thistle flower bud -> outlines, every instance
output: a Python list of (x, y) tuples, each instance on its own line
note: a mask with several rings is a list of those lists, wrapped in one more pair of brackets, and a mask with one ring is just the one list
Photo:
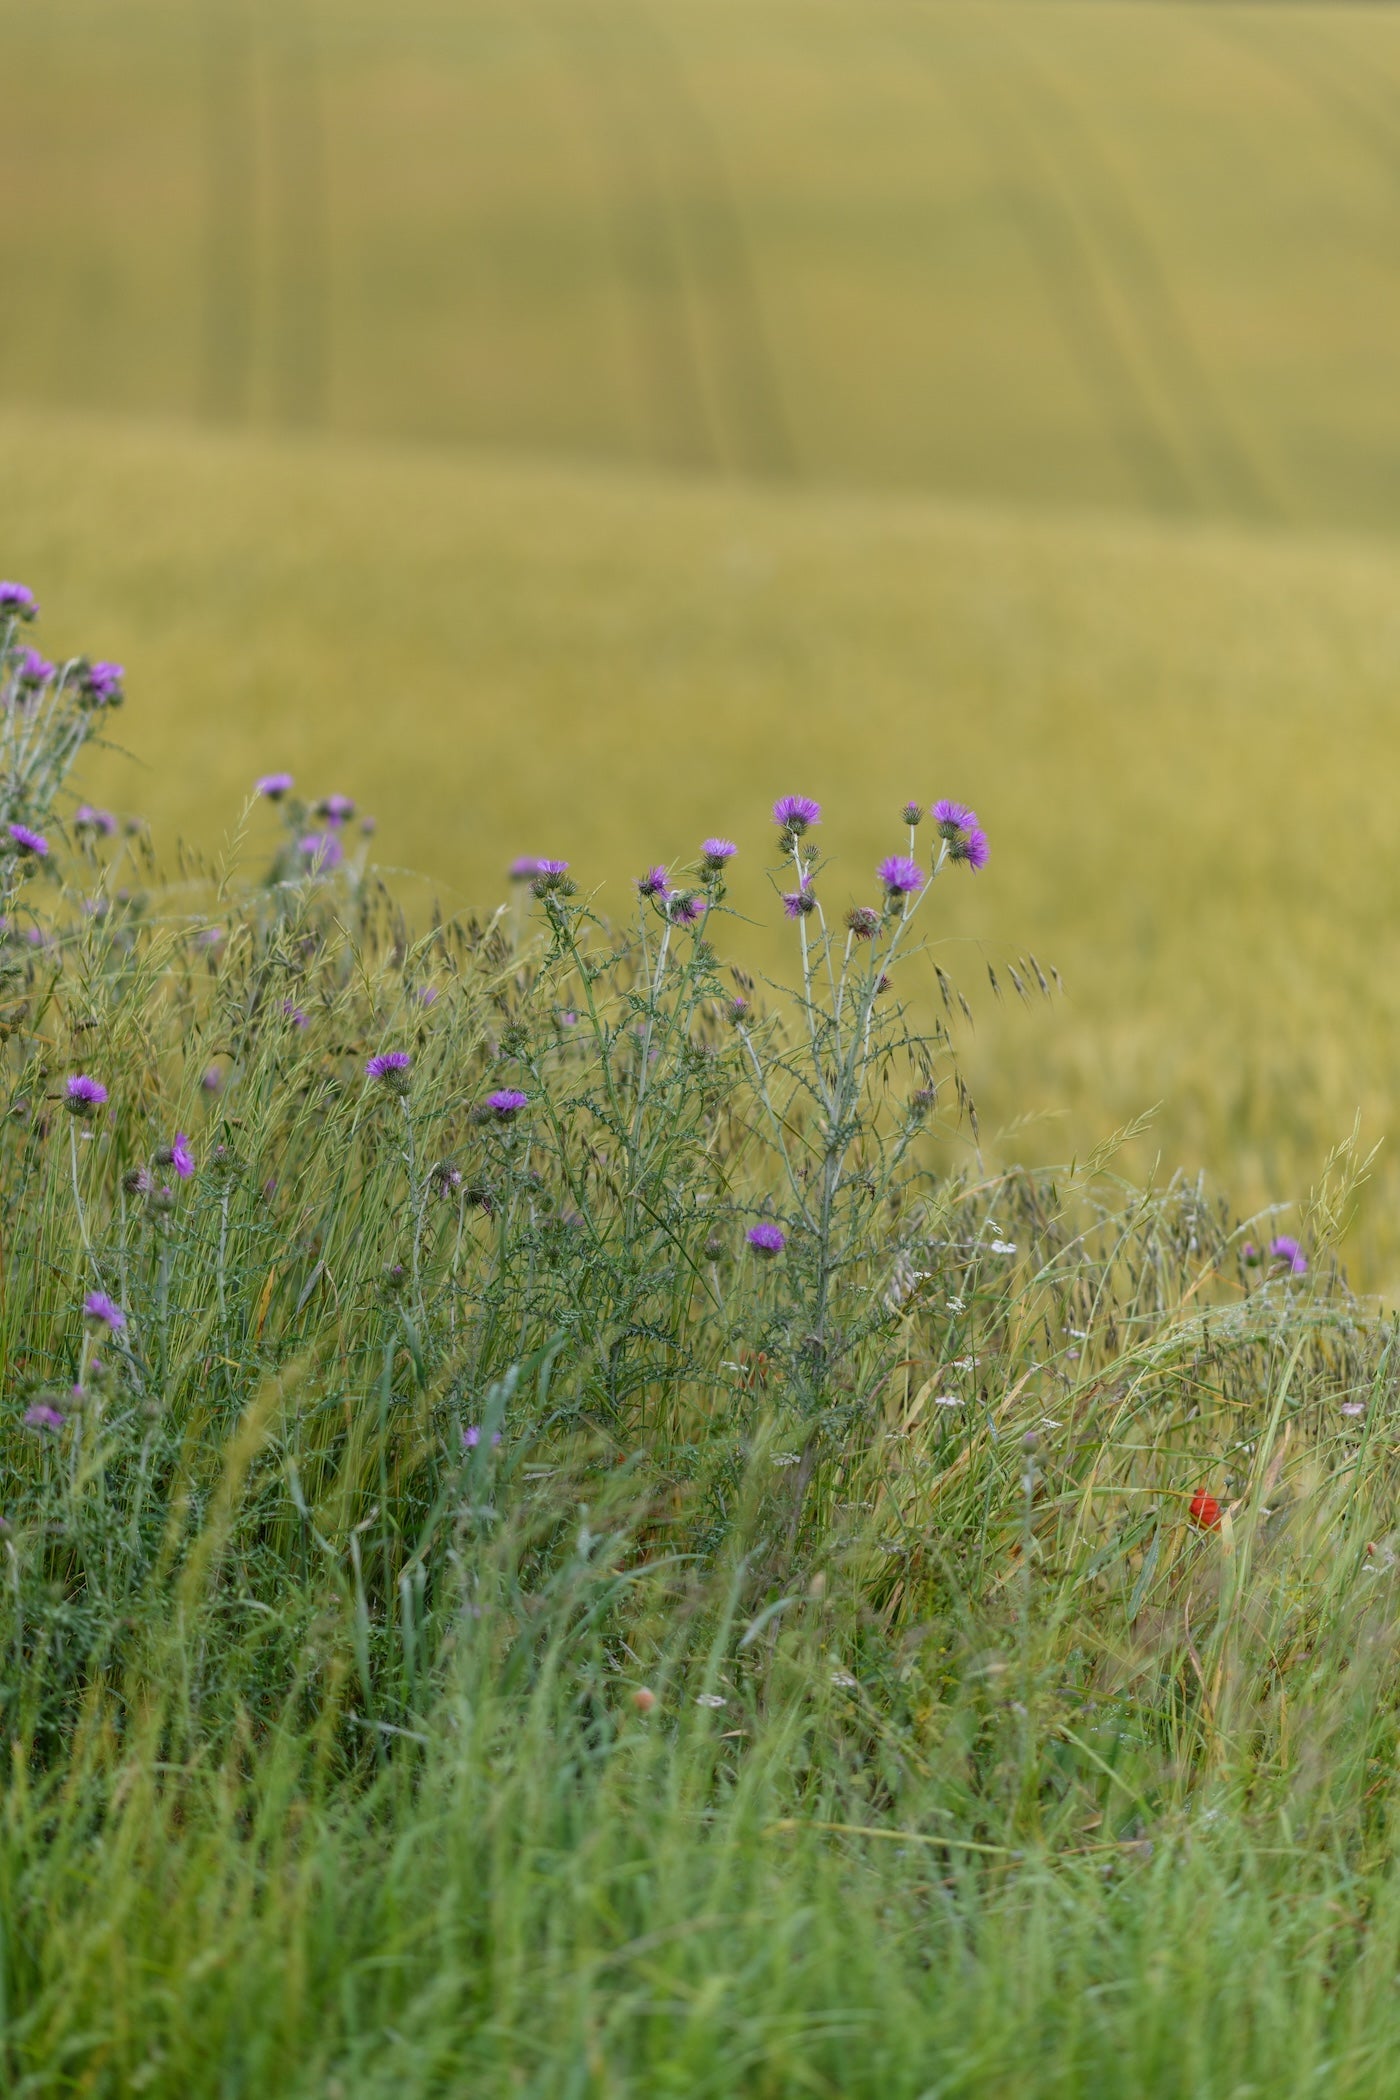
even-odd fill
[(862, 940), (872, 940), (880, 929), (882, 921), (880, 913), (869, 907), (854, 907), (847, 913), (845, 922), (848, 929), (855, 938)]
[(912, 828), (917, 826), (921, 823), (924, 813), (923, 807), (920, 803), (911, 801), (905, 805), (901, 813), (902, 821)]

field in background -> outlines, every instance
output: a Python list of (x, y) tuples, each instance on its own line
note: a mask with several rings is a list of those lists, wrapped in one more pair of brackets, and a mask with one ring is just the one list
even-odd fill
[[(1163, 1099), (1129, 1165), (1203, 1163), (1245, 1203), (1299, 1196), (1359, 1105), (1373, 1137), (1392, 1126), (1397, 872), (1391, 809), (1400, 649), (1392, 528), (1400, 523), (1400, 22), (1382, 9), (664, 0), (402, 0), (124, 0), (0, 1), (11, 94), (0, 134), (0, 264), (8, 290), (0, 348), (1, 567), (40, 589), (54, 642), (102, 646), (129, 664), (137, 774), (110, 769), (104, 791), (193, 837), (232, 822), (255, 772), (283, 762), (375, 805), (386, 862), (422, 869), (453, 898), (493, 904), (510, 854), (557, 848), (620, 902), (632, 869), (719, 824), (744, 844), (740, 900), (760, 915), (767, 801), (795, 785), (827, 800), (835, 895), (859, 894), (907, 794), (968, 793), (993, 830), (988, 876), (949, 889), (943, 954), (979, 1015), (967, 1062), (986, 1130), (1039, 1115), (996, 1149), (1059, 1157)], [(998, 1010), (983, 965), (1027, 945), (1062, 968), (1069, 997), (1053, 1011)], [(1358, 1246), (1370, 1281), (1400, 1276), (1384, 1168)]]
[(1001, 499), (1125, 504), (1168, 515), (1393, 525), (1400, 520), (1400, 140), (1400, 23), (1385, 9), (814, 0), (288, 0), (0, 0), (9, 95), (0, 147), (0, 276), (7, 286), (0, 397), (591, 455), (700, 471), (922, 487)]

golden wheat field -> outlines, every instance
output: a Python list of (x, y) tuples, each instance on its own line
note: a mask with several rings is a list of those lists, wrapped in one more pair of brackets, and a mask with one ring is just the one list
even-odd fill
[[(234, 829), (254, 775), (281, 764), (376, 811), (384, 865), (421, 871), (450, 903), (494, 906), (512, 854), (557, 850), (618, 910), (644, 861), (685, 857), (715, 828), (740, 841), (738, 952), (779, 968), (765, 810), (787, 788), (822, 797), (829, 900), (863, 899), (907, 796), (974, 799), (994, 843), (989, 870), (945, 886), (935, 951), (976, 1011), (964, 1055), (989, 1154), (1067, 1157), (1160, 1101), (1130, 1170), (1203, 1169), (1242, 1204), (1300, 1199), (1354, 1114), (1394, 1151), (1399, 877), (1391, 787), (1400, 759), (1400, 269), (1400, 20), (1366, 9), (654, 0), (356, 4), (356, 0), (0, 2), (10, 96), (1, 132), (0, 567), (40, 592), (48, 642), (125, 661), (131, 758), (102, 761), (103, 794), (207, 845)], [(1381, 1160), (1351, 1250), (1370, 1284), (1400, 1284), (1399, 1165)], [(1051, 1006), (998, 1002), (986, 973), (1027, 948), (1064, 975)], [(901, 987), (915, 1005), (933, 996), (931, 957)]]

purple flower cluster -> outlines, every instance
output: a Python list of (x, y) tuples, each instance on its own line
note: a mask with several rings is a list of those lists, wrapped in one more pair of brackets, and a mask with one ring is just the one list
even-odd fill
[(737, 854), (738, 848), (734, 842), (722, 837), (711, 837), (704, 840), (701, 847), (701, 866), (703, 875), (713, 876), (723, 872), (729, 860)]
[(783, 1251), (786, 1243), (786, 1236), (780, 1227), (770, 1222), (761, 1222), (749, 1228), (745, 1235), (747, 1243), (759, 1254), (766, 1257), (773, 1257)]
[(314, 813), (333, 827), (338, 827), (354, 816), (356, 805), (352, 799), (341, 794), (330, 794), (316, 803)]
[(1309, 1269), (1307, 1259), (1298, 1240), (1287, 1234), (1274, 1237), (1269, 1250), (1271, 1260), (1286, 1267), (1289, 1273), (1295, 1277), (1305, 1275)]
[(46, 857), (49, 850), (48, 841), (42, 834), (18, 822), (10, 822), (7, 827), (10, 839), (19, 854), (41, 858)]
[(23, 1419), (26, 1426), (38, 1430), (56, 1433), (64, 1426), (65, 1418), (63, 1414), (47, 1402), (39, 1402), (32, 1405), (27, 1409)]
[(48, 661), (35, 649), (29, 648), (24, 653), (21, 659), (18, 672), (18, 682), (23, 688), (37, 688), (48, 682), (54, 675), (54, 665)]
[[(461, 1439), (464, 1449), (474, 1449), (480, 1444), (482, 1431), (478, 1425), (472, 1424), (463, 1429)], [(490, 1441), (492, 1448), (500, 1445), (502, 1441), (502, 1433), (498, 1430), (492, 1434)]]
[(341, 865), (344, 855), (343, 844), (333, 829), (321, 832), (309, 834), (301, 838), (298, 843), (298, 850), (312, 872), (331, 872)]
[(69, 1111), (80, 1118), (89, 1118), (95, 1109), (106, 1104), (108, 1100), (108, 1092), (103, 1084), (87, 1075), (70, 1075), (65, 1082), (65, 1103)]
[(37, 601), (32, 591), (21, 583), (10, 581), (0, 581), (0, 618), (13, 617), (29, 621), (36, 617), (38, 610)]
[(410, 1053), (400, 1050), (393, 1050), (371, 1056), (366, 1063), (366, 1074), (372, 1080), (386, 1083), (392, 1090), (406, 1092), (408, 1088), (411, 1059)]
[(486, 1096), (486, 1106), (498, 1121), (509, 1122), (527, 1106), (528, 1096), (524, 1091), (513, 1087), (494, 1091)]
[(84, 1312), (89, 1319), (104, 1326), (111, 1332), (117, 1332), (126, 1326), (126, 1315), (110, 1296), (99, 1290), (94, 1290), (87, 1295), (84, 1302)]
[(294, 777), (290, 772), (282, 771), (268, 774), (259, 778), (255, 784), (255, 793), (274, 802), (281, 800), (294, 786)]
[(636, 878), (636, 885), (640, 898), (655, 898), (663, 902), (672, 894), (672, 888), (667, 871), (664, 866), (656, 865), (650, 868), (640, 877)]
[(118, 828), (116, 818), (111, 812), (97, 809), (83, 802), (76, 810), (73, 817), (73, 829), (79, 833), (91, 833), (107, 837), (114, 836)]
[(691, 891), (674, 894), (667, 902), (667, 914), (673, 924), (689, 926), (696, 924), (703, 915), (707, 907), (705, 897)]
[(115, 708), (121, 706), (124, 696), (123, 689), (124, 667), (114, 662), (100, 661), (82, 666), (79, 675), (80, 690), (86, 702), (94, 708)]
[(952, 860), (965, 863), (975, 872), (984, 867), (990, 856), (989, 841), (972, 807), (944, 798), (933, 805), (932, 814)]
[(892, 902), (903, 897), (917, 894), (924, 886), (924, 876), (916, 860), (906, 855), (891, 855), (882, 860), (876, 870), (877, 877), (884, 887), (888, 898)]
[(781, 900), (786, 917), (795, 921), (811, 914), (816, 908), (817, 901), (808, 877), (804, 874), (800, 889), (796, 892), (783, 894)]
[(774, 804), (772, 816), (784, 836), (784, 842), (799, 837), (811, 827), (821, 821), (821, 805), (810, 797), (790, 794), (780, 797)]

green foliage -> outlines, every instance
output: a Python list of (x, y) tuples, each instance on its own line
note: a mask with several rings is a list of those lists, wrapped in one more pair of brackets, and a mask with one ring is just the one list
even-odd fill
[[(491, 923), (438, 916), (418, 935), (368, 865), (350, 810), (281, 798), (286, 837), (263, 881), (188, 856), (171, 882), (143, 836), (69, 824), (53, 766), (45, 857), (9, 853), (0, 1169), (1, 1583), (0, 2052), (7, 2092), (398, 2094), (1198, 2093), (1371, 2091), (1397, 2037), (1393, 1639), (1400, 1616), (1395, 1332), (1352, 1299), (1328, 1249), (1365, 1162), (1340, 1151), (1313, 1205), (1324, 1247), (1310, 1274), (1253, 1248), (1198, 1183), (1140, 1191), (1112, 1178), (1113, 1144), (1063, 1174), (951, 1172), (953, 1122), (969, 1109), (949, 1030), (918, 1036), (885, 980), (944, 898), (943, 841), (921, 892), (869, 911), (869, 942), (800, 915), (801, 982), (790, 997), (720, 975), (728, 883), (713, 865), (617, 927), (556, 871)], [(37, 695), (6, 688), (7, 732), (67, 749), (69, 666)], [(829, 895), (837, 877), (788, 832), (777, 877)], [(752, 1221), (781, 1222), (780, 1252), (750, 1247)], [(70, 1106), (78, 1073), (110, 1098)]]

